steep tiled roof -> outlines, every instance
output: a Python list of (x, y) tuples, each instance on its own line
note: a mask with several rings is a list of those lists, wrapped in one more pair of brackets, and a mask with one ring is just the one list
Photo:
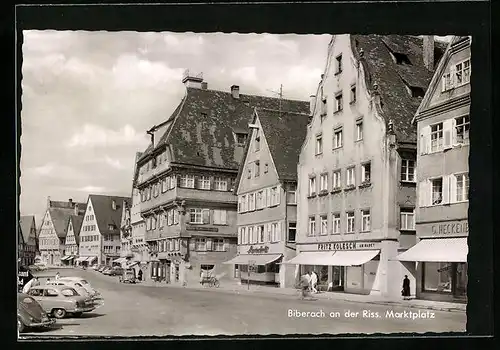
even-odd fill
[(81, 227), (84, 217), (84, 215), (73, 215), (69, 218), (72, 222), (73, 230), (75, 238), (76, 243), (79, 244), (79, 235)]
[(34, 223), (35, 217), (31, 215), (29, 216), (21, 216), (20, 219), (20, 228), (23, 236), (24, 242), (28, 242), (32, 225), (34, 225)]
[[(353, 51), (362, 64), (367, 74), (367, 87), (373, 93), (373, 84), (377, 83), (380, 96), (382, 111), (387, 123), (392, 120), (397, 140), (403, 142), (417, 142), (416, 131), (411, 121), (423, 97), (411, 97), (406, 86), (422, 88), (425, 92), (434, 73), (426, 68), (423, 61), (423, 39), (418, 37), (399, 35), (352, 35), (351, 39)], [(446, 48), (446, 44), (435, 40), (434, 58), (436, 63), (440, 60)], [(397, 64), (392, 58), (391, 53), (406, 54), (411, 64)], [(359, 56), (362, 49), (363, 55)]]
[(78, 210), (81, 215), (83, 215), (86, 209), (86, 203), (69, 202), (57, 201), (49, 201), (49, 213), (51, 217), (54, 228), (58, 237), (62, 238), (66, 237), (67, 233), (67, 227), (68, 221), (71, 216), (75, 214), (74, 206), (78, 204)]
[[(185, 96), (172, 116), (175, 120), (161, 138), (157, 146), (170, 145), (173, 155), (173, 162), (185, 164), (231, 169), (238, 169), (243, 154), (242, 149), (236, 146), (233, 133), (239, 130), (248, 130), (248, 123), (253, 119), (253, 107), (279, 109), (280, 99), (260, 96), (240, 94), (238, 98), (233, 98), (231, 93), (222, 91), (201, 89), (188, 87)], [(281, 105), (282, 110), (305, 113), (309, 112), (309, 102), (281, 99)], [(152, 150), (151, 144), (143, 154), (143, 160)]]
[[(93, 206), (93, 209), (99, 230), (101, 234), (120, 234), (120, 228), (123, 205), (124, 201), (129, 204), (131, 203), (131, 198), (129, 197), (98, 195), (91, 194), (89, 197)], [(115, 225), (115, 229), (111, 230), (107, 226), (111, 224)], [(113, 210), (112, 205), (113, 200), (116, 204), (116, 210)]]
[(75, 204), (78, 204), (80, 211), (82, 207), (83, 209), (86, 207), (86, 203), (69, 202), (59, 201), (52, 201), (51, 199), (50, 203), (50, 207), (52, 208), (69, 209), (73, 209)]
[(277, 110), (263, 109), (257, 109), (256, 111), (262, 127), (263, 132), (280, 179), (283, 180), (297, 180), (297, 165), (299, 158), (300, 150), (307, 133), (307, 127), (309, 115), (305, 114), (289, 113), (290, 112), (281, 113)]

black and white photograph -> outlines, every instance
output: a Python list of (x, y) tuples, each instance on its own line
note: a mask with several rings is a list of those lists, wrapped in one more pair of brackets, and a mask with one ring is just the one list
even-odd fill
[(22, 95), (19, 186), (17, 327), (19, 338), (122, 336), (208, 336), (318, 334), (368, 334), (465, 332), (467, 323), (470, 93), (472, 35), (388, 34), (298, 34), (143, 31), (22, 30)]

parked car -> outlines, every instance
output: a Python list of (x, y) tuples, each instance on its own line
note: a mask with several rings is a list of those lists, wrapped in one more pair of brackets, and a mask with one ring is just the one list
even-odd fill
[(114, 267), (113, 267), (108, 271), (107, 275), (112, 276), (119, 276), (123, 275), (124, 268), (116, 266)]
[(96, 269), (96, 271), (102, 272), (101, 271), (107, 266), (105, 265), (101, 265), (103, 264), (99, 265), (98, 265)]
[(107, 266), (101, 271), (104, 275), (108, 275), (112, 268), (108, 266)]
[(41, 304), (44, 311), (60, 319), (65, 317), (69, 313), (73, 314), (76, 317), (81, 316), (83, 312), (88, 312), (92, 311), (96, 308), (92, 299), (85, 296), (80, 296), (75, 289), (67, 286), (44, 285), (34, 287), (29, 290), (28, 294)]
[(57, 280), (50, 280), (46, 282), (46, 285), (67, 286), (73, 288), (77, 291), (79, 295), (92, 297), (93, 293), (85, 288), (82, 284), (76, 281), (70, 280), (61, 279)]
[(48, 314), (44, 310), (40, 304), (32, 297), (26, 294), (22, 293), (18, 293), (17, 298), (17, 324), (18, 332), (20, 333), (24, 332), (27, 328), (31, 328), (48, 327), (55, 323), (55, 320), (50, 318)]
[(37, 270), (46, 270), (47, 268), (47, 263), (43, 262), (35, 262), (34, 265), (35, 266), (39, 269)]
[(68, 277), (66, 276), (61, 278), (57, 281), (67, 281), (76, 282), (78, 283), (84, 288), (88, 291), (91, 296), (94, 296), (99, 294), (99, 292), (92, 287), (88, 281), (83, 278), (79, 277), (74, 277), (70, 276)]

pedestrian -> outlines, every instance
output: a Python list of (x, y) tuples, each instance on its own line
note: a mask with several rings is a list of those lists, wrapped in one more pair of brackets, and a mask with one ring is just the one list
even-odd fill
[(141, 281), (142, 281), (142, 279), (143, 273), (141, 269), (139, 269), (138, 274), (138, 280)]
[(405, 275), (403, 280), (402, 291), (402, 295), (404, 300), (409, 300), (410, 298), (410, 280), (409, 280), (407, 275)]
[(23, 293), (27, 294), (31, 288), (37, 285), (39, 285), (38, 279), (37, 277), (33, 277), (30, 281), (25, 284), (22, 290), (22, 294)]
[(59, 280), (60, 278), (60, 274), (58, 271), (55, 276), (55, 280)]
[(311, 274), (311, 289), (312, 293), (318, 293), (317, 288), (316, 289), (318, 281), (318, 276), (315, 271), (312, 271)]
[(309, 293), (310, 283), (310, 274), (306, 273), (300, 277), (299, 287), (301, 290), (301, 295), (300, 299), (302, 300), (306, 298), (307, 297)]

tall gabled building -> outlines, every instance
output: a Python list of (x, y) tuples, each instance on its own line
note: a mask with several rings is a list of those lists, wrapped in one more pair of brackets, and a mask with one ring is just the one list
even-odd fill
[(398, 256), (399, 260), (416, 265), (417, 272), (416, 287), (416, 298), (443, 301), (467, 301), (467, 277), (469, 185), (468, 171), (470, 114), (471, 37), (455, 36), (451, 41), (437, 68), (423, 101), (415, 114), (414, 122), (417, 126), (419, 138), (416, 173), (418, 187), (416, 215), (416, 230), (418, 242), (415, 246)]
[[(238, 196), (238, 212), (237, 216), (238, 234), (238, 255), (227, 263), (237, 266), (237, 276), (244, 282), (274, 284), (284, 287), (293, 287), (295, 283), (295, 267), (279, 263), (294, 257), (296, 248), (295, 244), (297, 216), (296, 207), (297, 166), (300, 150), (307, 132), (309, 113), (296, 113), (260, 108), (256, 108), (250, 130), (249, 138), (237, 178), (235, 191)], [(249, 272), (249, 264), (254, 266)]]
[(234, 278), (234, 269), (229, 265), (221, 265), (236, 254), (237, 235), (236, 221), (237, 199), (234, 193), (234, 183), (243, 154), (248, 134), (248, 123), (252, 121), (254, 107), (270, 108), (298, 112), (308, 112), (309, 104), (305, 102), (241, 94), (238, 86), (232, 86), (230, 92), (210, 90), (202, 78), (186, 74), (182, 81), (186, 86), (186, 94), (171, 116), (164, 122), (150, 129), (151, 143), (137, 162), (139, 171), (137, 186), (141, 194), (141, 213), (146, 223), (146, 238), (150, 251), (150, 277), (181, 283), (191, 280), (198, 282), (201, 270), (214, 268), (229, 277)]
[(113, 260), (119, 258), (121, 249), (120, 234), (121, 218), (123, 211), (123, 205), (130, 205), (130, 198), (126, 197), (90, 194), (88, 198), (86, 210), (80, 231), (79, 254), (79, 258), (75, 260), (80, 264), (86, 265), (101, 264), (111, 265)]
[(30, 215), (28, 216), (21, 216), (19, 224), (19, 231), (20, 235), (18, 241), (20, 245), (19, 256), (23, 265), (28, 266), (33, 264), (35, 260), (36, 250), (36, 231), (35, 216)]
[(41, 224), (39, 238), (39, 247), (41, 258), (41, 260), (49, 265), (61, 265), (61, 258), (65, 256), (65, 243), (67, 232), (68, 219), (73, 215), (80, 215), (86, 210), (86, 203), (78, 203), (74, 202), (70, 198), (68, 202), (58, 201), (52, 201), (49, 196), (47, 200), (47, 209)]
[(341, 290), (348, 293), (379, 294), (400, 298), (403, 275), (409, 275), (413, 295), (415, 291), (415, 270), (413, 265), (393, 260), (399, 253), (415, 244), (414, 210), (415, 206), (415, 171), (417, 135), (412, 119), (432, 78), (435, 66), (445, 50), (445, 45), (426, 38), (398, 35), (334, 35), (329, 45), (326, 67), (315, 96), (313, 117), (301, 153), (298, 169), (299, 174), (298, 233), (297, 243), (299, 255), (291, 261), (300, 266), (302, 271), (315, 270), (319, 276), (320, 289)]
[(83, 220), (84, 212), (80, 212), (81, 215), (71, 215), (68, 220), (67, 234), (65, 241), (65, 255), (61, 259), (65, 265), (74, 265), (79, 253), (78, 244), (79, 246), (79, 235)]

